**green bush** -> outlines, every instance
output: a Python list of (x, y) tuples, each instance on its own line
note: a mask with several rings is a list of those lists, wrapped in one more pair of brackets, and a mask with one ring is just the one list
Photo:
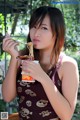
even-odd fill
[(5, 110), (6, 102), (5, 102), (2, 100), (0, 100), (0, 112), (5, 112)]
[(79, 101), (76, 106), (75, 113), (74, 111), (73, 119), (71, 120), (80, 120), (80, 101)]

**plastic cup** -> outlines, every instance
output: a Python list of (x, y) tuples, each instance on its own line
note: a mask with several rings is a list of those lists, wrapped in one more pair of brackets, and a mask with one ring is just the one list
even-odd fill
[[(21, 72), (22, 76), (22, 81), (27, 82), (35, 82), (35, 80), (28, 74), (30, 73), (26, 73), (23, 71)], [(37, 64), (40, 62), (36, 60), (32, 61), (35, 62)]]

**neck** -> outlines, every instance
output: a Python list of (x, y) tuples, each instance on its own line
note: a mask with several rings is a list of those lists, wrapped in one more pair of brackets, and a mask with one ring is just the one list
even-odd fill
[(48, 62), (49, 63), (50, 62), (51, 52), (52, 51), (46, 50), (48, 51), (44, 50), (40, 50), (40, 62), (44, 63)]
[(45, 50), (40, 50), (40, 63), (41, 67), (45, 70), (46, 73), (47, 71), (48, 70), (52, 67), (54, 63), (54, 58), (52, 61), (52, 65), (51, 62), (51, 52), (53, 51), (48, 49), (47, 51)]
[(40, 50), (40, 64), (44, 71), (47, 73), (47, 72), (50, 68), (51, 65), (50, 62), (51, 53), (48, 51), (46, 51)]

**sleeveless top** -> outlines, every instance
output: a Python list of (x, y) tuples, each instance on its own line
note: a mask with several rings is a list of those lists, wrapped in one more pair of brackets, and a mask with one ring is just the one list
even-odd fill
[[(36, 81), (33, 83), (25, 82), (21, 81), (21, 69), (19, 69), (17, 77), (16, 87), (17, 91), (17, 95), (19, 99), (18, 98), (19, 110), (18, 108), (19, 113), (19, 117), (20, 119), (18, 120), (27, 120), (25, 119), (32, 120), (53, 120), (54, 118), (58, 118), (58, 117), (51, 105), (45, 92), (44, 89), (41, 84), (37, 81)], [(53, 66), (50, 70), (49, 69), (47, 73), (51, 79), (52, 81), (53, 79), (53, 84), (55, 84), (55, 85), (61, 94), (62, 94), (61, 80), (59, 78), (58, 74), (58, 70), (61, 64), (62, 56), (60, 60), (58, 63), (54, 68)]]

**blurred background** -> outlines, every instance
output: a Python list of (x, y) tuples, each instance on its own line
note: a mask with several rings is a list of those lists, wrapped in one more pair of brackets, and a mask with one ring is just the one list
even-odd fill
[[(77, 61), (79, 69), (79, 76), (80, 74), (80, 0), (43, 0), (6, 0), (0, 0), (0, 112), (3, 112), (7, 111), (10, 113), (8, 114), (14, 113), (18, 111), (18, 104), (17, 102), (18, 98), (14, 99), (12, 102), (8, 103), (6, 103), (3, 99), (1, 89), (3, 80), (7, 71), (9, 63), (10, 57), (10, 55), (4, 52), (3, 53), (2, 46), (2, 41), (7, 31), (10, 34), (13, 39), (18, 40), (25, 42), (27, 41), (28, 29), (28, 25), (31, 13), (32, 13), (33, 9), (38, 8), (36, 7), (47, 5), (59, 8), (62, 12), (64, 16), (66, 27), (66, 31), (64, 48), (64, 52), (69, 55), (73, 57)], [(78, 95), (78, 99), (75, 111), (73, 116), (73, 120), (80, 120), (80, 87), (79, 85)], [(24, 45), (20, 44), (18, 49), (23, 49)]]

